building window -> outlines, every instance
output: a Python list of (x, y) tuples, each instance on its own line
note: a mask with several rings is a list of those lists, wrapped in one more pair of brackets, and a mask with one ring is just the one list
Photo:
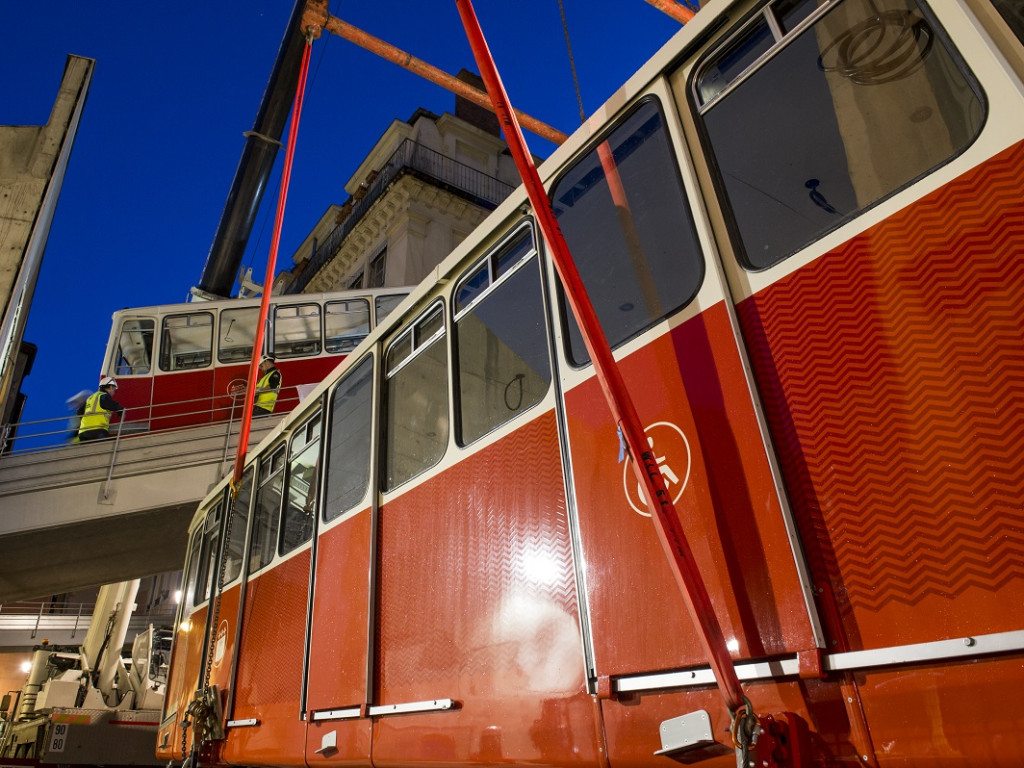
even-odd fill
[(347, 285), (347, 289), (359, 289), (363, 287), (363, 280), (364, 274), (362, 270), (361, 270), (350, 279)]
[(384, 287), (385, 283), (386, 261), (387, 249), (385, 248), (370, 261), (369, 268), (369, 279), (368, 288)]

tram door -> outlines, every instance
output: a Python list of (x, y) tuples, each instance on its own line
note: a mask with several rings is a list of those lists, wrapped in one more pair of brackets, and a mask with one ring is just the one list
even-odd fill
[[(638, 103), (591, 151), (554, 181), (550, 193), (557, 217), (624, 377), (706, 583), (730, 651), (737, 658), (761, 657), (815, 648), (819, 644), (786, 517), (765, 448), (739, 349), (727, 293), (696, 199), (692, 174), (672, 150), (678, 128), (667, 108), (672, 98), (660, 89)], [(578, 330), (562, 298), (561, 315), (567, 319), (560, 348), (568, 444), (592, 639), (592, 675), (599, 679), (707, 664), (706, 660), (633, 475)]]

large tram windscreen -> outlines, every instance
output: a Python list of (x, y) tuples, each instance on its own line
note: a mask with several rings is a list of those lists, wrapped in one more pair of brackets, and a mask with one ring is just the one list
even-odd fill
[[(838, 2), (812, 22), (780, 37), (772, 51), (742, 73), (726, 66), (746, 36), (761, 42), (766, 24), (759, 16), (700, 69), (694, 88), (743, 259), (749, 268), (760, 269), (773, 265), (960, 153), (979, 132), (985, 111), (979, 90), (947, 43), (936, 22), (914, 0), (849, 0)], [(793, 3), (789, 0), (768, 7), (764, 14), (779, 14)], [(770, 25), (786, 33), (786, 24)]]

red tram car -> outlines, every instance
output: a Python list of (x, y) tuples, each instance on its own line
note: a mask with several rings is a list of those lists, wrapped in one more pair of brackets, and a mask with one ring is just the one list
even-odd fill
[[(118, 382), (117, 399), (127, 409), (124, 429), (132, 432), (184, 427), (238, 418), (258, 322), (260, 299), (207, 301), (115, 311), (101, 376), (114, 376)], [(275, 298), (270, 306), (264, 351), (275, 356), (284, 384), (278, 400), (277, 412), (289, 411), (301, 398), (300, 394), (321, 381), (408, 293), (408, 288), (343, 291)]]
[[(1024, 766), (1024, 517), (1024, 18), (1020, 3), (983, 0), (713, 0), (539, 170), (672, 495), (746, 694), (757, 712), (780, 713), (787, 746), (756, 765)], [(194, 517), (158, 755), (165, 760), (241, 766), (668, 765), (672, 759), (733, 766), (727, 713), (651, 522), (539, 233), (520, 189), (443, 263), (438, 281), (421, 285), (252, 453), (237, 496), (222, 482)], [(616, 209), (601, 155), (613, 157), (626, 208)]]

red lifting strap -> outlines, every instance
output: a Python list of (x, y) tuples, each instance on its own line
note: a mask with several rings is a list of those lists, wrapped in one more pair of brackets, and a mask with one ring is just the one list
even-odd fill
[(272, 240), (268, 257), (259, 317), (253, 347), (239, 436), (238, 447), (231, 484), (233, 493), (237, 496), (244, 467), (251, 428), (252, 413), (259, 366), (261, 360), (264, 337), (283, 219), (307, 77), (312, 41), (307, 37), (302, 59), (292, 113)]

